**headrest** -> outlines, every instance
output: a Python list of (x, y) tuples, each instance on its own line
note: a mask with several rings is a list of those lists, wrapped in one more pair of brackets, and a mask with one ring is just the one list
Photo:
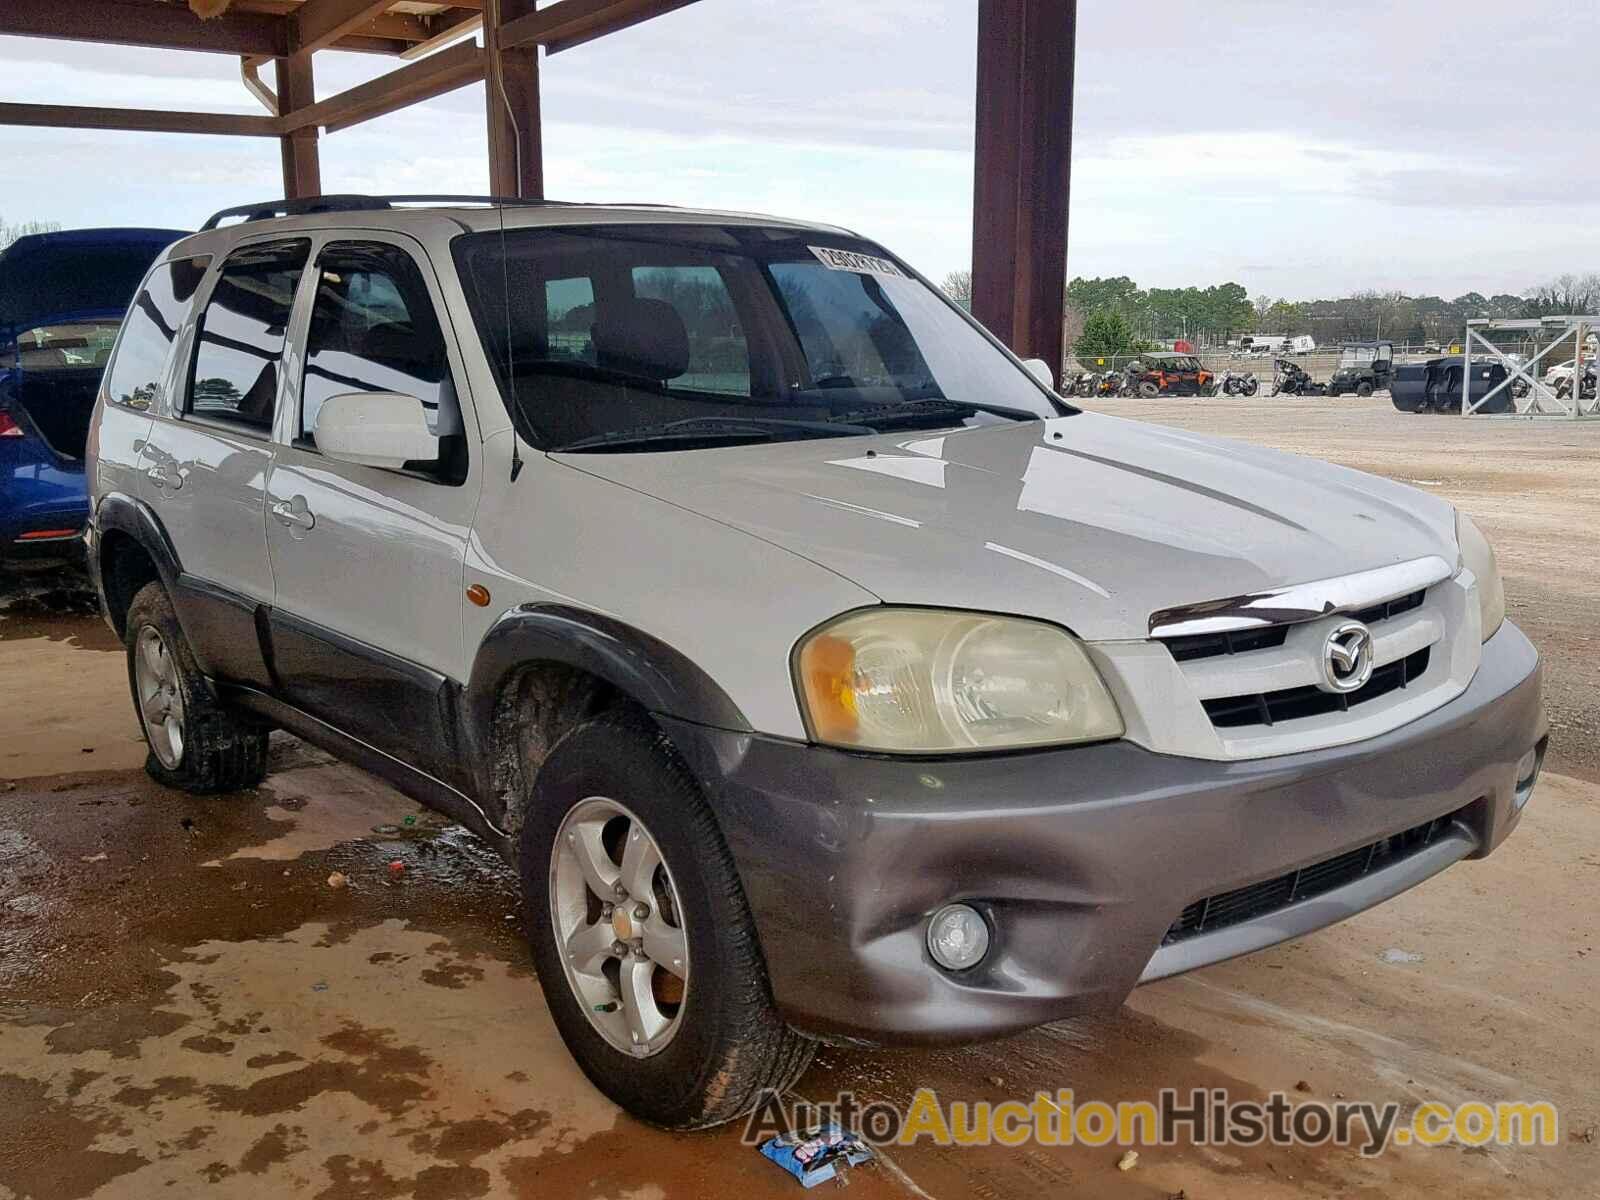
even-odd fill
[(671, 304), (662, 300), (635, 298), (605, 309), (592, 330), (598, 366), (656, 380), (669, 380), (684, 374), (689, 364), (690, 349), (686, 327), (682, 318)]

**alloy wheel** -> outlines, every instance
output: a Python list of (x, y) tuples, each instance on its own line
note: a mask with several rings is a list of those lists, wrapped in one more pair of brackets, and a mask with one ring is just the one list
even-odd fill
[(678, 893), (656, 840), (638, 817), (616, 800), (591, 796), (573, 807), (561, 824), (552, 850), (549, 877), (551, 918), (567, 981), (591, 1025), (614, 1048), (633, 1057), (649, 1057), (666, 1048), (680, 1027), (688, 993), (689, 951)]
[(150, 746), (160, 762), (169, 769), (177, 769), (182, 760), (185, 746), (184, 705), (176, 660), (160, 633), (154, 626), (146, 626), (139, 631), (135, 647), (135, 674), (140, 714)]

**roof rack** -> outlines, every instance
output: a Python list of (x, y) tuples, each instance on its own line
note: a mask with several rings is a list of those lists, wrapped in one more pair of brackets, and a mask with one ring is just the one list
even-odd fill
[(513, 207), (533, 207), (559, 205), (565, 202), (509, 197), (439, 194), (375, 196), (360, 194), (333, 194), (291, 200), (280, 199), (226, 208), (212, 215), (201, 227), (202, 231), (217, 228), (226, 218), (239, 217), (243, 223), (283, 217), (335, 212), (380, 211), (406, 205), (453, 205), (468, 204)]

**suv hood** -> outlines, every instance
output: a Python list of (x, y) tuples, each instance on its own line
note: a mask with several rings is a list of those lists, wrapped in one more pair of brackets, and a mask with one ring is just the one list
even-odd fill
[[(685, 452), (560, 455), (558, 462), (665, 500), (788, 549), (850, 580), (887, 602), (1037, 616), (1058, 623), (1091, 640), (1145, 639), (1153, 611), (1362, 571), (1430, 554), (1457, 561), (1453, 507), (1435, 496), (1327, 463), (1141, 423), (1086, 414), (949, 432), (809, 441)], [(707, 569), (726, 570), (737, 587), (737, 565), (706, 562)]]
[(95, 317), (118, 316), (125, 312), (148, 268), (166, 247), (188, 234), (181, 231), (137, 228), (108, 228), (30, 235), (18, 239), (0, 254), (0, 344), (7, 344), (19, 333), (41, 325)]

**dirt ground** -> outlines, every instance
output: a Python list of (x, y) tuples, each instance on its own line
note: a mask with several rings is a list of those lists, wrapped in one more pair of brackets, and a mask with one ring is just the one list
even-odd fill
[[(120, 651), (66, 575), (0, 580), (0, 1106), (0, 1200), (191, 1196), (380, 1198), (782, 1196), (797, 1186), (726, 1129), (688, 1137), (660, 1133), (619, 1114), (584, 1082), (560, 1045), (530, 973), (512, 877), (475, 838), (421, 810), (369, 776), (285, 737), (275, 738), (269, 780), (253, 793), (205, 800), (165, 791), (146, 777)], [(1004, 1042), (960, 1049), (874, 1052), (826, 1049), (799, 1091), (817, 1100), (841, 1090), (903, 1104), (923, 1085), (947, 1099), (1030, 1099), (1035, 1091), (1072, 1087), (1080, 1101), (1152, 1098), (1158, 1088), (1227, 1088), (1235, 1099), (1286, 1093), (1405, 1102), (1548, 1098), (1562, 1113), (1561, 1145), (1544, 1149), (1401, 1148), (1367, 1160), (1351, 1149), (1146, 1148), (1131, 1171), (1117, 1170), (1118, 1150), (909, 1147), (850, 1176), (853, 1196), (1002, 1199), (1043, 1196), (1150, 1197), (1592, 1197), (1600, 1170), (1600, 995), (1595, 917), (1600, 888), (1600, 667), (1591, 638), (1600, 597), (1600, 429), (1401, 416), (1380, 401), (1117, 401), (1103, 409), (1319, 454), (1439, 490), (1479, 515), (1502, 555), (1513, 614), (1545, 651), (1555, 732), (1551, 766), (1518, 832), (1489, 860), (1461, 865), (1389, 904), (1297, 943), (1141, 989), (1117, 1016), (1056, 1024)]]

